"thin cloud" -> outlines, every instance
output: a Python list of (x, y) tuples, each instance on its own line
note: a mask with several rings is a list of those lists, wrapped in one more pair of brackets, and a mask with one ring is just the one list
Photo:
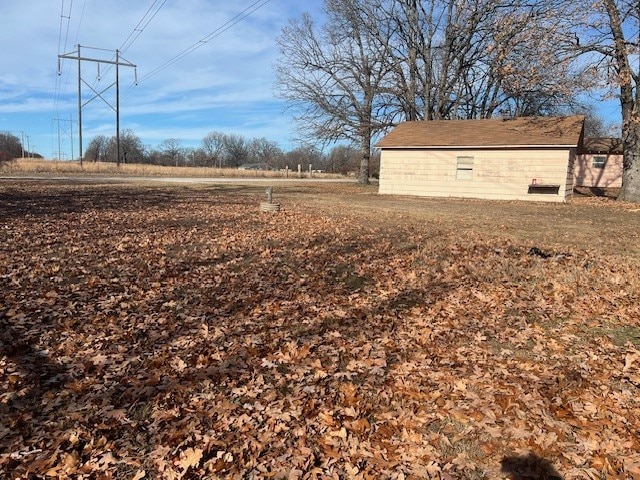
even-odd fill
[[(133, 2), (129, 0), (65, 2), (65, 11), (73, 4), (69, 20), (61, 16), (61, 3), (49, 0), (31, 0), (3, 5), (3, 28), (0, 32), (0, 42), (3, 46), (3, 73), (0, 77), (0, 130), (18, 130), (28, 132), (39, 146), (56, 145), (52, 150), (39, 152), (49, 157), (57, 148), (56, 128), (51, 127), (57, 117), (77, 119), (77, 61), (66, 59), (58, 61), (58, 53), (74, 53), (79, 42), (83, 55), (104, 59), (112, 58), (113, 53), (89, 48), (115, 49), (124, 44), (123, 58), (137, 65), (138, 80), (209, 34), (256, 1), (214, 2), (207, 0), (192, 0), (188, 2), (166, 2), (132, 43), (126, 41), (154, 2)], [(228, 30), (170, 66), (134, 86), (135, 76), (132, 68), (119, 68), (121, 96), (121, 129), (132, 129), (146, 145), (156, 145), (166, 138), (183, 138), (195, 147), (209, 131), (217, 130), (241, 134), (247, 137), (266, 136), (287, 148), (293, 133), (291, 118), (281, 115), (281, 102), (274, 98), (272, 65), (278, 55), (274, 39), (288, 19), (308, 9), (321, 7), (321, 0), (306, 3), (295, 0), (281, 0), (270, 2)], [(85, 146), (94, 134), (113, 134), (116, 114), (101, 100), (97, 98), (83, 108), (83, 134)], [(114, 81), (115, 69), (101, 64), (99, 73), (97, 63), (82, 62), (82, 79), (101, 92)], [(103, 96), (113, 104), (115, 91), (105, 90)], [(89, 88), (83, 84), (83, 103), (91, 97)]]

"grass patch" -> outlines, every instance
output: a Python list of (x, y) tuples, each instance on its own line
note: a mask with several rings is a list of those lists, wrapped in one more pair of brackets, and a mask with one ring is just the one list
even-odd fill
[(598, 327), (583, 330), (583, 334), (595, 339), (607, 337), (613, 344), (619, 347), (630, 345), (640, 349), (640, 326), (620, 325), (622, 326)]

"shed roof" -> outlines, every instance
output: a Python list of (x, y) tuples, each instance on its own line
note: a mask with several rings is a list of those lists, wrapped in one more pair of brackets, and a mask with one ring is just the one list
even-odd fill
[(446, 148), (467, 147), (489, 148), (534, 146), (541, 147), (567, 146), (572, 147), (578, 146), (581, 140), (584, 121), (584, 116), (570, 116), (566, 117), (522, 117), (511, 119), (494, 118), (490, 119), (466, 120), (419, 121), (403, 122), (396, 127), (375, 146), (382, 148), (415, 148), (438, 147)]
[(584, 138), (581, 153), (591, 153), (622, 154), (623, 150), (622, 139), (618, 138), (602, 137)]

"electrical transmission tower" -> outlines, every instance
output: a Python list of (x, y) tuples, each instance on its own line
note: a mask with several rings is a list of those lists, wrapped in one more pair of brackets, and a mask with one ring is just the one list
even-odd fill
[(73, 122), (70, 114), (68, 119), (61, 119), (59, 114), (53, 120), (57, 121), (57, 135), (58, 143), (57, 158), (62, 160), (62, 151), (61, 138), (64, 137), (66, 141), (67, 136), (70, 140), (71, 155), (70, 158), (72, 159), (74, 158), (73, 145)]
[[(82, 166), (83, 156), (82, 133), (82, 108), (95, 99), (98, 98), (102, 99), (116, 114), (116, 137), (117, 165), (119, 168), (120, 162), (120, 129), (119, 112), (120, 108), (119, 103), (119, 67), (123, 66), (136, 68), (136, 65), (132, 64), (121, 57), (119, 50), (109, 50), (92, 47), (83, 47), (104, 52), (115, 52), (115, 60), (100, 59), (81, 56), (81, 46), (77, 44), (77, 51), (60, 55), (58, 55), (58, 59), (70, 59), (77, 60), (78, 64), (78, 113), (79, 149), (80, 163)], [(99, 92), (83, 79), (81, 73), (81, 65), (82, 61), (98, 63), (98, 69), (100, 64), (104, 64), (115, 65), (115, 81), (111, 84)], [(102, 96), (103, 94), (115, 85), (115, 106)], [(89, 98), (86, 102), (82, 103), (82, 85), (83, 83), (95, 94)], [(57, 72), (60, 76), (60, 67)], [(136, 84), (137, 82), (137, 70), (136, 72)]]

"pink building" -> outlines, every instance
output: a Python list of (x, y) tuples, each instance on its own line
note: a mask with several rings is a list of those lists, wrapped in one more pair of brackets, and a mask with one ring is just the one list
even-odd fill
[(620, 188), (622, 184), (623, 160), (623, 151), (621, 139), (615, 138), (584, 138), (582, 147), (576, 159), (574, 170), (574, 187), (607, 188)]

